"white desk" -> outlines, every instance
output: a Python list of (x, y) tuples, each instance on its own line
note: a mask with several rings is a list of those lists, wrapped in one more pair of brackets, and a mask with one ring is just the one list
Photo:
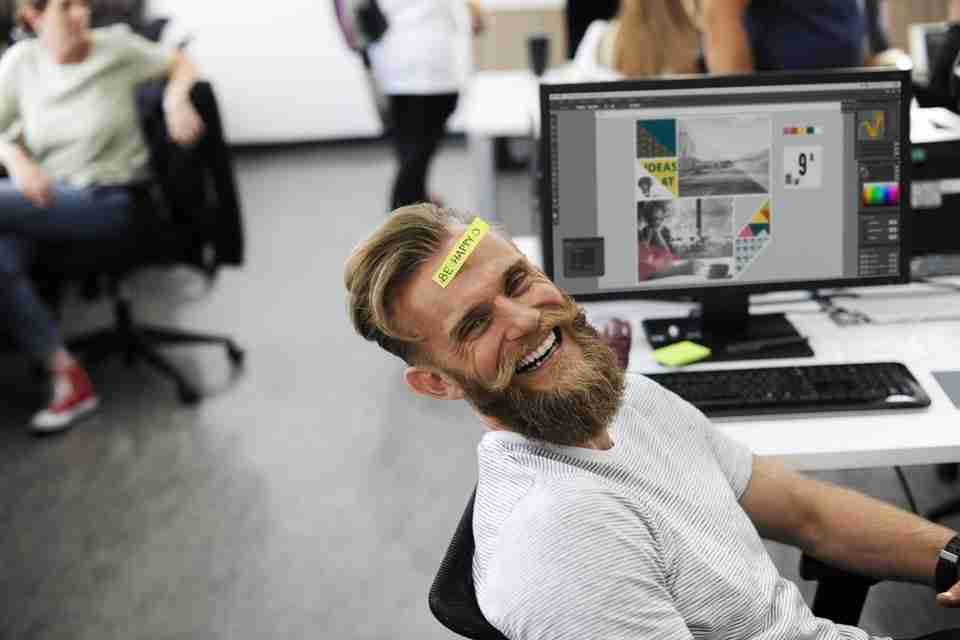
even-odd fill
[(471, 212), (492, 220), (499, 220), (496, 209), (496, 183), (494, 149), (494, 139), (498, 137), (531, 137), (538, 128), (539, 114), (539, 85), (535, 76), (529, 71), (478, 72), (472, 76), (462, 97), (464, 127), (467, 137), (472, 169), (473, 185), (471, 204)]
[[(692, 365), (688, 370), (698, 369), (841, 363), (898, 360), (909, 368), (933, 401), (927, 409), (716, 419), (720, 429), (749, 446), (757, 454), (781, 457), (792, 468), (810, 470), (960, 462), (960, 414), (930, 372), (942, 370), (960, 370), (960, 319), (846, 327), (838, 327), (814, 302), (804, 301), (802, 291), (752, 297), (753, 313), (784, 311), (802, 334), (808, 336), (816, 357), (781, 360), (761, 360)], [(867, 312), (877, 319), (891, 320), (926, 315), (940, 316), (951, 311), (960, 318), (960, 294), (920, 284), (911, 285), (855, 289), (861, 299), (841, 298), (837, 304)], [(640, 322), (644, 317), (683, 316), (692, 306), (686, 303), (635, 301), (595, 303), (585, 305), (591, 319), (614, 314), (631, 322), (633, 336), (629, 367), (630, 372), (647, 373), (666, 370), (654, 361)], [(538, 240), (531, 237), (515, 238), (519, 247), (539, 264)]]

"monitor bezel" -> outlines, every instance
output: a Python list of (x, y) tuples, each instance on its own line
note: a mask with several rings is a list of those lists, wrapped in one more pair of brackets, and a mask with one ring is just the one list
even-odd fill
[(877, 67), (877, 69), (839, 69), (810, 72), (774, 72), (745, 75), (699, 76), (677, 76), (643, 80), (629, 80), (579, 83), (544, 83), (540, 85), (541, 132), (540, 139), (540, 175), (541, 245), (544, 273), (554, 280), (554, 259), (552, 205), (553, 178), (549, 163), (551, 150), (549, 98), (553, 93), (587, 93), (600, 92), (742, 87), (804, 84), (897, 81), (901, 86), (900, 109), (900, 146), (901, 152), (899, 237), (901, 246), (898, 276), (844, 278), (779, 282), (661, 288), (636, 291), (612, 291), (572, 294), (579, 301), (676, 298), (701, 298), (705, 295), (753, 294), (780, 291), (841, 288), (859, 286), (879, 286), (909, 283), (912, 240), (911, 193), (910, 105), (912, 98), (910, 71)]

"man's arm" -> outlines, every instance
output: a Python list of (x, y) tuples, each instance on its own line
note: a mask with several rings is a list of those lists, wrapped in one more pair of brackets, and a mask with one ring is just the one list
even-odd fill
[(774, 459), (755, 456), (751, 479), (740, 503), (763, 537), (796, 546), (811, 556), (837, 567), (883, 579), (903, 580), (932, 586), (939, 553), (956, 532), (856, 492), (814, 480), (789, 470)]
[(745, 24), (745, 12), (751, 0), (704, 0), (703, 11), (704, 51), (708, 72), (717, 74), (730, 73), (751, 73), (754, 69), (753, 54)]

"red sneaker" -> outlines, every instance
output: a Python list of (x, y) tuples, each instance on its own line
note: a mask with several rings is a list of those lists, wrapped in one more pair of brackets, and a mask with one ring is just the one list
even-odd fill
[(47, 408), (37, 413), (32, 419), (32, 429), (37, 432), (47, 433), (67, 429), (78, 419), (93, 412), (98, 406), (99, 402), (92, 385), (85, 371), (78, 365), (73, 365), (53, 375), (53, 392), (51, 401)]

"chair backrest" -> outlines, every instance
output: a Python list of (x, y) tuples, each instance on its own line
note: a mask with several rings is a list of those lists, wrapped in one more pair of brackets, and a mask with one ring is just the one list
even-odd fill
[(154, 180), (159, 189), (162, 210), (169, 219), (163, 221), (171, 231), (187, 235), (189, 250), (194, 257), (192, 262), (212, 273), (221, 265), (241, 265), (244, 257), (242, 219), (231, 154), (225, 141), (220, 113), (212, 87), (207, 81), (196, 82), (189, 97), (205, 125), (205, 133), (195, 146), (185, 149), (172, 141), (168, 134), (162, 104), (166, 81), (156, 80), (139, 87), (136, 97), (142, 127), (149, 149)]
[(433, 614), (445, 627), (458, 634), (474, 640), (507, 640), (504, 636), (486, 620), (478, 605), (473, 578), (473, 560), (475, 545), (473, 530), (473, 511), (476, 493), (474, 489), (433, 582), (429, 594), (429, 605)]

